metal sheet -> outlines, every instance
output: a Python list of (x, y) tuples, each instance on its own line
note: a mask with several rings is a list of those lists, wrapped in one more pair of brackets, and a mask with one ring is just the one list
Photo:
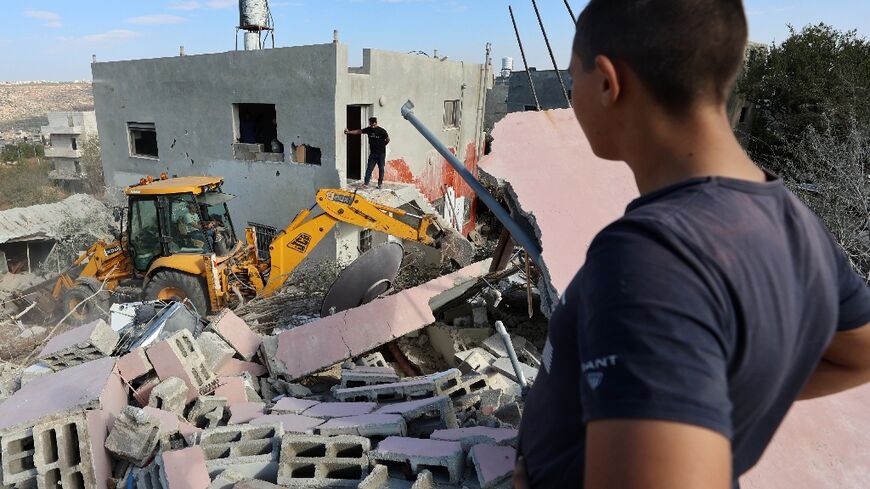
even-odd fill
[(232, 200), (237, 197), (235, 195), (218, 192), (208, 192), (196, 198), (199, 203), (211, 206), (221, 205), (228, 202)]
[(356, 307), (371, 301), (388, 290), (397, 277), (404, 253), (403, 245), (396, 243), (385, 243), (375, 247), (365, 253), (343, 270), (326, 295), (321, 308), (321, 316), (325, 316)]

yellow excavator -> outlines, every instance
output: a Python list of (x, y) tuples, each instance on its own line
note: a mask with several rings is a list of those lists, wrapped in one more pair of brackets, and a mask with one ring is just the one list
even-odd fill
[[(187, 300), (201, 315), (239, 305), (254, 297), (271, 295), (283, 285), (290, 275), (339, 221), (426, 245), (461, 250), (456, 257), (470, 256), (471, 245), (452, 229), (440, 226), (436, 215), (413, 215), (403, 210), (375, 203), (352, 191), (340, 189), (321, 189), (316, 194), (315, 203), (310, 209), (299, 212), (289, 225), (275, 236), (269, 247), (270, 255), (267, 261), (259, 258), (255, 229), (245, 229), (245, 241), (236, 238), (227, 204), (234, 196), (222, 192), (223, 179), (219, 177), (197, 176), (170, 178), (164, 173), (158, 178), (148, 177), (125, 189), (128, 205), (119, 240), (112, 242), (98, 241), (82, 254), (54, 283), (50, 298), (75, 320), (84, 321), (108, 309), (111, 291), (139, 296), (143, 300)], [(312, 214), (317, 207), (323, 212)]]

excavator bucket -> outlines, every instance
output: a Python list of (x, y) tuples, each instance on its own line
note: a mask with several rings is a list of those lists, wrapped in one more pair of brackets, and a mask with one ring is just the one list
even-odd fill
[(441, 236), (436, 240), (437, 246), (441, 251), (442, 261), (450, 260), (462, 267), (468, 266), (473, 263), (475, 251), (473, 244), (460, 233), (454, 229), (445, 227)]

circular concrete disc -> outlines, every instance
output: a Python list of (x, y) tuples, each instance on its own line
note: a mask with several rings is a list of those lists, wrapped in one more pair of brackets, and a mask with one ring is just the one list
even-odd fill
[(324, 299), (321, 309), (322, 317), (359, 306), (373, 300), (390, 288), (395, 280), (403, 258), (404, 250), (401, 244), (389, 242), (379, 245), (366, 252), (340, 272), (339, 276), (331, 286)]

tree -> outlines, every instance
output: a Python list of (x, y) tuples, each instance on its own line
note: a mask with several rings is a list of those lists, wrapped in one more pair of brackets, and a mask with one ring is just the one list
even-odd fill
[(102, 195), (105, 188), (103, 171), (101, 159), (100, 142), (98, 136), (90, 136), (84, 142), (82, 146), (82, 156), (80, 159), (82, 173), (84, 174), (83, 191), (93, 195)]
[(860, 128), (870, 126), (870, 43), (853, 31), (838, 31), (825, 24), (805, 26), (800, 32), (789, 26), (790, 35), (781, 45), (772, 45), (766, 50), (750, 50), (746, 67), (736, 89), (755, 105), (755, 114), (750, 130), (749, 150), (754, 156), (765, 160), (789, 155), (793, 137), (801, 137), (809, 126), (820, 132), (831, 130), (838, 135), (847, 135), (851, 124), (858, 123)]
[(754, 115), (749, 128), (748, 151), (757, 163), (782, 177), (786, 185), (818, 215), (847, 254), (856, 270), (870, 280), (870, 241), (868, 237), (868, 213), (870, 209), (870, 182), (867, 177), (870, 166), (870, 43), (854, 31), (838, 31), (824, 24), (806, 26), (799, 32), (790, 26), (790, 36), (782, 44), (748, 52), (746, 66), (737, 85), (737, 92), (754, 105)]

